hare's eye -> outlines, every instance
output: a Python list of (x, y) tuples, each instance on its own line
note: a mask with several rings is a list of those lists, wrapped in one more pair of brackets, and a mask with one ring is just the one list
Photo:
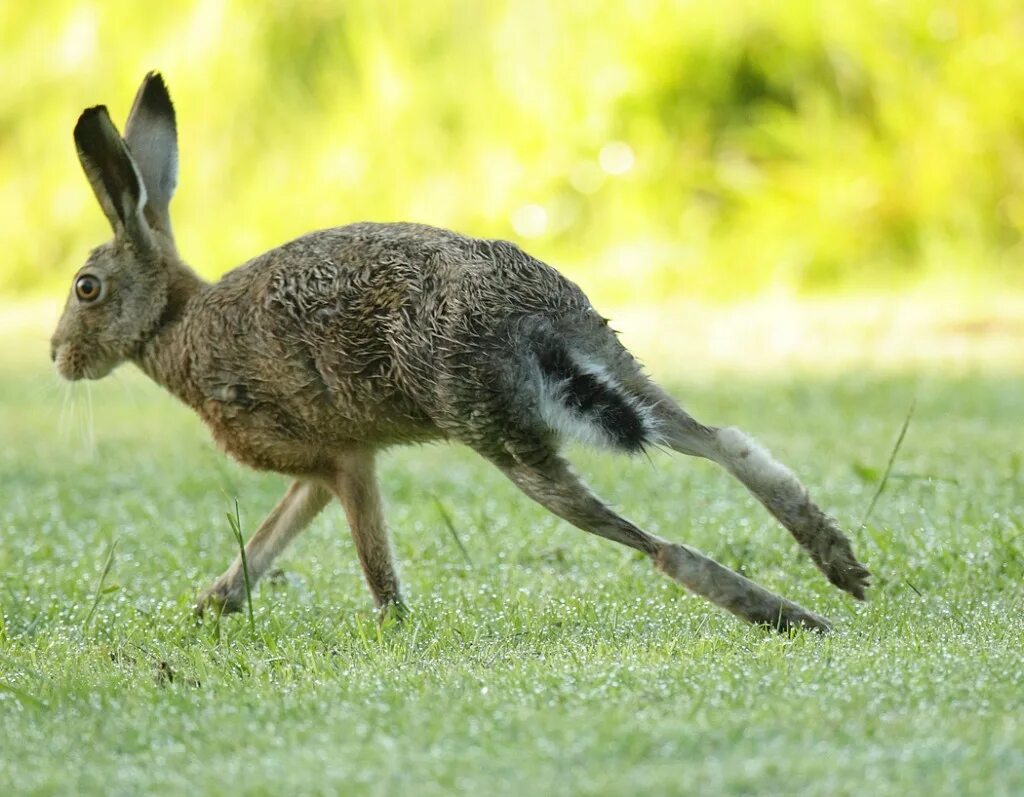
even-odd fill
[(75, 290), (77, 298), (84, 302), (92, 302), (99, 298), (102, 292), (102, 284), (99, 278), (89, 274), (79, 276), (75, 283)]

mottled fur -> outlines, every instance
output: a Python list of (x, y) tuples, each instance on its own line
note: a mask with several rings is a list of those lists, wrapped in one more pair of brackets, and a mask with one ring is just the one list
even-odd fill
[[(868, 578), (835, 523), (820, 511), (794, 476), (739, 431), (708, 428), (693, 419), (648, 378), (576, 285), (509, 242), (477, 239), (417, 224), (355, 224), (308, 234), (245, 263), (212, 285), (203, 281), (177, 256), (167, 209), (176, 180), (177, 148), (173, 108), (161, 77), (149, 74), (141, 87), (122, 140), (102, 106), (85, 110), (74, 132), (81, 162), (114, 232), (114, 240), (93, 251), (77, 278), (53, 339), (53, 357), (66, 379), (100, 378), (121, 362), (131, 361), (203, 417), (219, 446), (244, 464), (291, 475), (296, 481), (246, 546), (253, 581), (265, 573), (276, 554), (336, 495), (344, 507), (363, 569), (378, 607), (402, 605), (374, 471), (374, 452), (390, 445), (444, 439), (465, 443), (496, 465), (526, 494), (578, 527), (643, 551), (668, 575), (745, 619), (783, 629), (795, 624), (825, 630), (827, 622), (719, 565), (694, 549), (646, 534), (612, 511), (588, 490), (557, 452), (566, 436), (631, 452), (656, 443), (718, 462), (744, 483), (793, 534), (834, 583), (861, 598)], [(224, 611), (239, 610), (245, 593), (238, 560), (199, 597), (198, 610), (214, 602)], [(101, 282), (101, 296), (84, 298), (92, 286), (82, 275)]]

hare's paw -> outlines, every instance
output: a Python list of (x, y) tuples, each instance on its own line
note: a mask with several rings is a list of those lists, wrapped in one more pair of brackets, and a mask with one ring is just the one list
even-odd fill
[(832, 584), (861, 600), (865, 600), (865, 591), (870, 585), (870, 572), (857, 560), (849, 541), (832, 518), (827, 515), (821, 514), (818, 551), (811, 552), (816, 563)]
[(400, 599), (395, 599), (387, 602), (378, 608), (378, 622), (383, 627), (401, 626), (409, 617), (411, 612), (405, 603)]
[(831, 623), (825, 618), (811, 611), (791, 603), (787, 603), (778, 613), (775, 618), (766, 623), (775, 630), (783, 633), (795, 629), (804, 629), (826, 634), (831, 631)]
[(238, 583), (238, 579), (233, 578), (226, 574), (220, 577), (200, 593), (195, 603), (194, 610), (197, 616), (202, 617), (208, 609), (215, 617), (241, 611), (245, 605), (245, 596), (244, 583)]

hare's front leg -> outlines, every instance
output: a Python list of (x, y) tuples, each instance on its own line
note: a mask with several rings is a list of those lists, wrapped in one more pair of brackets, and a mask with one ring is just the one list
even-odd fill
[[(261, 576), (265, 574), (274, 559), (312, 520), (330, 500), (331, 493), (324, 485), (313, 481), (297, 480), (289, 488), (285, 495), (265, 519), (245, 547), (250, 586), (254, 586)], [(242, 560), (239, 555), (225, 573), (199, 594), (195, 607), (196, 613), (201, 616), (207, 606), (215, 607), (220, 614), (240, 611), (245, 604), (245, 577)]]
[(344, 508), (361, 566), (367, 583), (383, 619), (386, 613), (393, 611), (400, 618), (405, 610), (388, 533), (384, 519), (380, 494), (375, 471), (374, 454), (373, 450), (353, 450), (343, 455), (338, 461), (336, 474), (332, 486)]
[(767, 625), (781, 631), (800, 626), (823, 632), (831, 629), (827, 620), (769, 591), (711, 559), (692, 547), (673, 543), (646, 533), (615, 513), (593, 494), (561, 457), (552, 452), (537, 464), (503, 461), (498, 463), (503, 471), (522, 491), (552, 512), (581, 529), (637, 549), (649, 555), (656, 567), (691, 590), (751, 623)]

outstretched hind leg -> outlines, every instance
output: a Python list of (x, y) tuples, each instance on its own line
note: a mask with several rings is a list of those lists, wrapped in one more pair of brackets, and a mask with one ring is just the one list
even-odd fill
[(831, 629), (827, 620), (767, 590), (716, 562), (690, 546), (675, 544), (646, 533), (614, 512), (592, 493), (564, 460), (552, 451), (542, 458), (531, 458), (529, 464), (519, 459), (502, 459), (496, 463), (509, 479), (527, 495), (555, 514), (583, 530), (642, 551), (650, 556), (656, 567), (694, 592), (751, 623), (768, 625), (781, 631), (800, 626), (823, 632)]
[(704, 457), (721, 465), (742, 483), (796, 539), (831, 583), (862, 600), (869, 584), (870, 573), (857, 559), (847, 538), (834, 519), (822, 511), (810, 497), (807, 490), (790, 470), (775, 460), (767, 450), (738, 429), (707, 427), (696, 421), (659, 389), (653, 410), (659, 438), (675, 450), (685, 454)]

